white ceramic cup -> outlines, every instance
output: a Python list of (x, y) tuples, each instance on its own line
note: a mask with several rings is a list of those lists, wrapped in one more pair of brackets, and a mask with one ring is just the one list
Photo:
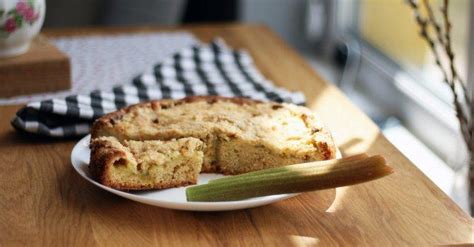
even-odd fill
[(0, 57), (8, 57), (22, 54), (28, 51), (31, 41), (39, 32), (43, 23), (45, 14), (45, 0), (0, 0)]

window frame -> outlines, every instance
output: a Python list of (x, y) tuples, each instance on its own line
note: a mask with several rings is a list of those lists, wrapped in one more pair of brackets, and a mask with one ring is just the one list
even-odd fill
[[(459, 129), (459, 125), (451, 102), (453, 97), (448, 93), (444, 93), (440, 83), (437, 90), (430, 90), (425, 86), (430, 84), (424, 80), (423, 76), (416, 72), (405, 68), (364, 39), (360, 34), (359, 23), (359, 1), (344, 1), (338, 0), (336, 8), (338, 9), (337, 13), (345, 13), (343, 17), (336, 18), (339, 37), (338, 42), (347, 43), (347, 41), (356, 42), (358, 51), (348, 51), (359, 55), (357, 73), (354, 84), (349, 86), (342, 84), (341, 88), (347, 93), (361, 95), (378, 106), (383, 114), (397, 116), (410, 131), (456, 171), (465, 165), (464, 158), (467, 158), (467, 151), (459, 148), (463, 143)], [(468, 86), (473, 92), (474, 66), (474, 42), (468, 42)], [(470, 23), (474, 23), (474, 3), (470, 3)], [(469, 39), (474, 40), (474, 25), (469, 25)], [(348, 45), (348, 50), (355, 46)]]

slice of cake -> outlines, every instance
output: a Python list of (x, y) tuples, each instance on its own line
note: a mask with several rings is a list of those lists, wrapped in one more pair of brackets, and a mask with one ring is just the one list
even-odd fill
[[(92, 142), (103, 137), (114, 137), (120, 143), (128, 148), (132, 141), (158, 140), (163, 141), (190, 137), (203, 141), (203, 162), (201, 172), (217, 172), (227, 174), (235, 174), (298, 163), (331, 159), (335, 158), (335, 146), (329, 132), (322, 124), (319, 118), (307, 108), (290, 104), (283, 104), (271, 102), (263, 102), (240, 98), (228, 98), (212, 96), (203, 96), (186, 98), (179, 100), (162, 100), (143, 103), (128, 107), (106, 115), (97, 120), (92, 127)], [(95, 167), (98, 163), (91, 163), (91, 169), (103, 169)]]
[(163, 141), (140, 141), (126, 140), (121, 143), (114, 137), (100, 137), (92, 140), (91, 145), (91, 155), (90, 170), (92, 174), (104, 185), (118, 189), (129, 190), (157, 189), (175, 187), (196, 183), (203, 161), (203, 144), (199, 139), (193, 138), (183, 138), (175, 140)]

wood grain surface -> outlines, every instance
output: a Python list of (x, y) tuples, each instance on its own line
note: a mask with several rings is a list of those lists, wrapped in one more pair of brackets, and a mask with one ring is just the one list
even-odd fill
[(71, 86), (71, 75), (70, 62), (68, 56), (62, 52), (51, 43), (42, 35), (40, 35), (33, 40), (30, 48), (27, 53), (18, 56), (5, 58), (0, 58), (0, 97), (8, 97), (29, 94), (69, 89)]
[(452, 201), (381, 135), (377, 126), (336, 88), (323, 81), (302, 58), (268, 29), (262, 26), (233, 24), (210, 26), (193, 26), (178, 28), (133, 28), (62, 30), (51, 30), (46, 33), (51, 36), (85, 35), (136, 32), (187, 30), (206, 42), (216, 36), (222, 37), (231, 45), (249, 50), (263, 74), (279, 85), (290, 89), (303, 91), (308, 99), (308, 105), (320, 115), (333, 133), (335, 140), (344, 154), (364, 152), (383, 155), (395, 170), (395, 174), (373, 182), (354, 186), (303, 194), (294, 198), (259, 208), (227, 212), (205, 213), (177, 211), (145, 205), (118, 197), (93, 186), (76, 174), (70, 163), (70, 152), (76, 140), (55, 140), (17, 134), (8, 123), (19, 106), (0, 106), (0, 162), (2, 169), (0, 173), (0, 246), (23, 245), (99, 246), (133, 245), (138, 246), (200, 246), (204, 245), (225, 246), (241, 245), (246, 246), (277, 245), (281, 246), (346, 245), (393, 246), (409, 246), (473, 243), (473, 220)]

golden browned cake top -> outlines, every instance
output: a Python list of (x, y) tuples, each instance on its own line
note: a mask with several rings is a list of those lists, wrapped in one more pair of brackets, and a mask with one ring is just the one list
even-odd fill
[(193, 97), (180, 100), (165, 100), (155, 101), (134, 105), (104, 116), (95, 122), (92, 129), (92, 138), (103, 136), (114, 136), (121, 140), (138, 140), (157, 139), (164, 140), (191, 136), (205, 140), (210, 135), (215, 135), (219, 138), (237, 138), (253, 142), (259, 142), (269, 148), (292, 152), (305, 152), (315, 149), (321, 153), (322, 158), (334, 158), (335, 148), (330, 133), (324, 128), (319, 118), (307, 108), (290, 104), (268, 103), (239, 98), (229, 98), (207, 96), (203, 97)]
[[(91, 146), (96, 146), (98, 145), (122, 152), (126, 155), (123, 155), (129, 162), (136, 163), (152, 162), (158, 164), (162, 164), (166, 161), (165, 157), (175, 154), (185, 156), (196, 150), (202, 150), (203, 146), (202, 142), (198, 139), (194, 138), (183, 138), (167, 142), (157, 141), (143, 141), (125, 140), (121, 143), (114, 137), (100, 137), (92, 140)], [(102, 149), (91, 147), (96, 150), (100, 150)]]

